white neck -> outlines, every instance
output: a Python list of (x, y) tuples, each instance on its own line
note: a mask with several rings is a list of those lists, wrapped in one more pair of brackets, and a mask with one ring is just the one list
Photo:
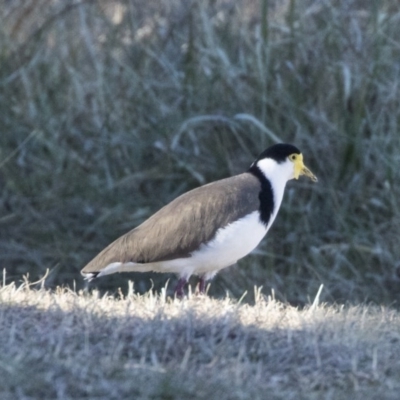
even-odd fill
[(268, 228), (270, 227), (274, 220), (280, 207), (283, 197), (285, 187), (287, 181), (294, 178), (294, 168), (293, 163), (288, 160), (284, 162), (279, 164), (275, 160), (271, 159), (261, 159), (256, 164), (263, 174), (270, 182), (272, 187), (274, 198), (274, 209), (272, 213), (271, 218), (268, 224)]

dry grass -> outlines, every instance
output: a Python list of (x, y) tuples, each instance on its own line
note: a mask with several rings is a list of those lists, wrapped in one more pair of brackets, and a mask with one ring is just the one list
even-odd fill
[[(260, 151), (278, 139), (297, 144), (321, 182), (315, 186), (302, 181), (289, 184), (281, 210), (271, 232), (255, 254), (217, 277), (211, 295), (222, 296), (227, 289), (236, 297), (255, 284), (263, 286), (266, 294), (274, 287), (278, 299), (304, 303), (324, 283), (326, 300), (392, 302), (400, 301), (399, 259), (400, 216), (398, 174), (400, 167), (399, 117), (400, 77), (399, 9), (392, 0), (344, 0), (333, 2), (322, 0), (218, 0), (214, 1), (82, 0), (0, 0), (0, 266), (7, 269), (10, 282), (29, 272), (33, 280), (52, 268), (47, 284), (52, 286), (76, 283), (82, 287), (79, 271), (106, 244), (135, 226), (179, 194), (201, 184), (243, 171)], [(149, 276), (133, 275), (138, 290), (145, 291), (150, 287)], [(119, 276), (99, 282), (109, 290), (123, 285)], [(166, 277), (151, 275), (158, 289), (165, 284)]]
[(159, 296), (152, 293), (139, 295), (130, 291), (127, 296), (117, 299), (94, 292), (90, 294), (57, 288), (54, 292), (44, 289), (33, 289), (26, 283), (18, 287), (14, 284), (0, 287), (0, 398), (5, 399), (70, 399), (74, 398), (109, 399), (133, 398), (138, 399), (322, 399), (397, 399), (400, 386), (400, 316), (397, 311), (383, 307), (326, 305), (317, 302), (300, 310), (263, 296), (255, 289), (254, 305), (245, 304), (226, 298), (221, 300), (195, 296), (179, 301), (166, 297), (164, 289)]
[[(141, 399), (267, 399), (397, 399), (400, 387), (399, 312), (386, 307), (317, 305), (297, 309), (261, 295), (246, 296), (242, 303), (222, 297), (227, 289), (237, 297), (255, 284), (264, 286), (264, 294), (274, 288), (277, 298), (304, 304), (324, 282), (323, 300), (357, 301), (370, 300), (392, 304), (399, 301), (400, 219), (398, 172), (400, 168), (399, 114), (400, 78), (399, 8), (392, 0), (293, 1), (225, 0), (208, 1), (88, 0), (0, 0), (0, 266), (9, 272), (0, 290), (0, 399), (136, 398)], [(82, 293), (81, 267), (108, 242), (136, 225), (179, 194), (201, 184), (244, 170), (258, 153), (276, 140), (294, 142), (303, 150), (307, 163), (320, 179), (319, 185), (290, 184), (277, 220), (268, 237), (255, 254), (217, 277), (210, 291), (221, 299), (191, 297), (181, 302), (166, 298), (165, 276), (152, 276), (160, 294), (136, 294), (128, 287), (120, 297)], [(48, 268), (53, 269), (45, 285), (77, 285), (79, 293), (66, 289), (31, 289), (27, 283), (17, 287), (14, 283), (29, 271), (34, 280)], [(145, 293), (149, 286), (149, 276), (134, 275), (136, 290)], [(112, 277), (103, 285), (115, 291), (122, 281)]]

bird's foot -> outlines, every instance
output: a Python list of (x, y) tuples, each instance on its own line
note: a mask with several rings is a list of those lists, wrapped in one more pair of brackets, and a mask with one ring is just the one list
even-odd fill
[(180, 299), (184, 297), (185, 293), (184, 292), (184, 288), (187, 283), (188, 282), (186, 278), (180, 278), (178, 281), (176, 288), (174, 293), (176, 297)]

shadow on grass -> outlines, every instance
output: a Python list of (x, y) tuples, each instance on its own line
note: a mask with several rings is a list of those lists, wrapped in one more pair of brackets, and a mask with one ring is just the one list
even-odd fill
[(267, 398), (298, 398), (330, 394), (339, 398), (343, 394), (356, 398), (368, 390), (370, 395), (379, 389), (380, 399), (397, 387), (396, 379), (400, 376), (399, 316), (397, 311), (359, 306), (351, 307), (315, 306), (301, 310), (270, 300), (259, 299), (254, 306), (241, 305), (228, 299), (218, 300), (195, 296), (179, 301), (148, 293), (144, 296), (134, 295), (118, 300), (104, 296), (77, 294), (67, 290), (59, 290), (54, 293), (44, 290), (7, 290), (9, 286), (0, 290), (0, 316), (1, 320), (0, 363), (3, 377), (0, 384), (0, 392), (7, 398), (122, 398), (185, 399), (189, 398), (228, 399)]

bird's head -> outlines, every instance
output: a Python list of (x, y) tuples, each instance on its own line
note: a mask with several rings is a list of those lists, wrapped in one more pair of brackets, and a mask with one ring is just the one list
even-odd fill
[(297, 179), (302, 175), (309, 177), (312, 181), (317, 182), (317, 178), (304, 164), (302, 154), (298, 148), (290, 144), (276, 144), (263, 151), (249, 169), (256, 167), (268, 178), (278, 178), (286, 181), (292, 179)]

